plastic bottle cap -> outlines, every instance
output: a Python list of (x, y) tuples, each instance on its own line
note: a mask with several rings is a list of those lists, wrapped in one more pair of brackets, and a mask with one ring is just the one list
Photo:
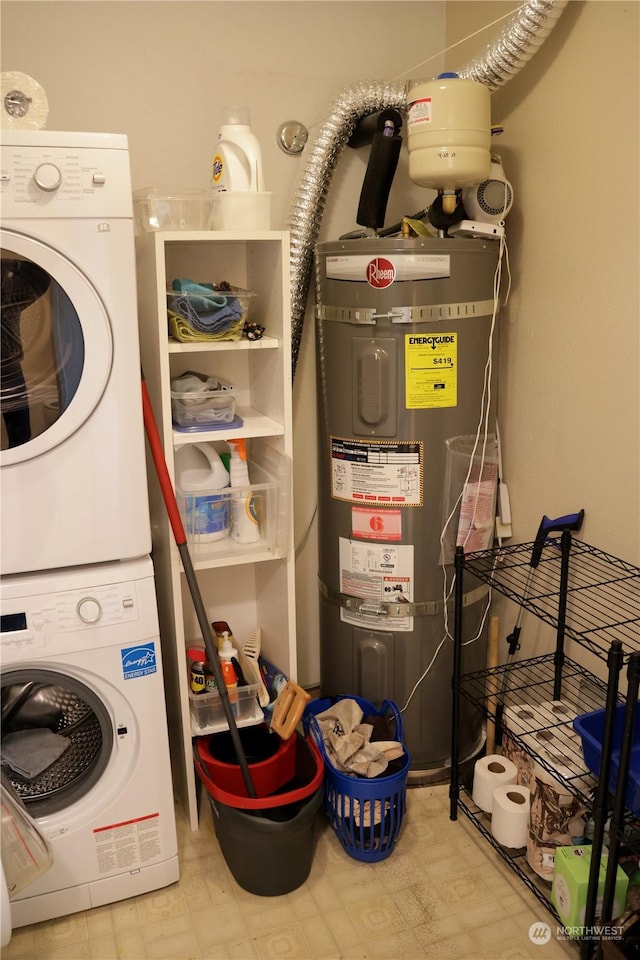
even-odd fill
[(232, 105), (224, 108), (222, 112), (222, 125), (233, 124), (246, 126), (250, 126), (250, 110), (248, 106)]
[(187, 649), (187, 657), (191, 660), (197, 662), (204, 662), (206, 659), (206, 653), (204, 649), (197, 647), (191, 647)]
[(438, 75), (437, 79), (458, 78), (459, 78), (459, 74), (455, 72), (443, 72)]

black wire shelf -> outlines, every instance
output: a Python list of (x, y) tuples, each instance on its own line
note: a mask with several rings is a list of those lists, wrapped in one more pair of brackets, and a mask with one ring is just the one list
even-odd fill
[[(565, 636), (585, 646), (589, 651), (602, 659), (606, 659), (612, 640), (621, 640), (625, 656), (640, 649), (640, 568), (574, 538), (571, 545), (567, 594), (566, 620), (564, 626)], [(465, 570), (554, 628), (558, 628), (558, 601), (560, 585), (561, 551), (559, 537), (546, 540), (539, 564), (534, 570), (530, 565), (534, 543), (528, 543), (499, 547), (467, 554), (464, 560)]]

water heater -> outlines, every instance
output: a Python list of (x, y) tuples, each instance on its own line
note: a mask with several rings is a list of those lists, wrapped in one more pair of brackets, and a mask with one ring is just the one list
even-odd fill
[[(452, 655), (453, 608), (445, 593), (453, 575), (453, 553), (463, 525), (464, 489), (491, 490), (491, 468), (497, 463), (486, 428), (477, 445), (488, 355), (493, 340), (494, 282), (500, 243), (479, 238), (399, 238), (353, 239), (318, 244), (316, 252), (316, 310), (319, 429), (319, 518), (320, 646), (322, 696), (355, 694), (377, 704), (389, 697), (403, 709), (405, 740), (412, 757), (410, 778), (424, 782), (442, 777), (450, 756)], [(487, 588), (469, 577), (465, 578), (463, 667), (466, 672), (485, 668)], [(460, 757), (473, 757), (483, 743), (482, 719), (476, 707), (462, 703)], [(473, 513), (470, 529), (482, 515), (492, 528), (493, 506), (486, 503)]]

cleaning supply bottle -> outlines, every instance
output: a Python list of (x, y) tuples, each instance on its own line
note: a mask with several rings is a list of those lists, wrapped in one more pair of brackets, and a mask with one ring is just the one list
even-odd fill
[(230, 527), (230, 502), (229, 495), (215, 493), (229, 486), (230, 476), (213, 444), (207, 442), (184, 445), (177, 451), (175, 460), (177, 485), (185, 500), (185, 516), (187, 532), (196, 538), (196, 544), (223, 539), (229, 535)]
[(229, 106), (222, 111), (222, 121), (212, 162), (211, 184), (214, 191), (256, 191), (261, 192), (265, 190), (260, 143), (250, 129), (250, 112), (247, 106)]
[(238, 650), (232, 646), (232, 642), (227, 634), (222, 641), (219, 648), (219, 656), (222, 674), (227, 690), (235, 690), (238, 685), (238, 678), (231, 660), (238, 657)]
[(245, 439), (228, 440), (231, 449), (230, 470), (230, 481), (232, 490), (231, 509), (231, 537), (240, 543), (247, 544), (259, 541), (260, 537), (260, 529), (256, 509), (255, 499), (251, 491), (248, 470), (246, 447)]

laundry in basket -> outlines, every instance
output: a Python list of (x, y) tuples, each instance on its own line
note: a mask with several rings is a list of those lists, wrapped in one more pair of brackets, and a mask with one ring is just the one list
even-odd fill
[[(323, 757), (325, 765), (325, 810), (331, 825), (345, 851), (355, 859), (368, 862), (379, 861), (389, 856), (395, 848), (406, 810), (406, 791), (410, 756), (402, 744), (403, 725), (398, 706), (385, 700), (379, 709), (369, 702), (358, 697), (349, 698), (339, 697), (334, 700), (327, 698), (311, 701), (306, 708), (303, 720), (305, 729), (314, 739)], [(358, 715), (350, 705), (343, 706), (342, 701), (354, 700), (369, 725), (384, 733), (385, 739), (378, 745), (397, 753), (399, 747), (402, 753), (391, 760), (385, 758), (382, 773), (369, 777), (339, 770), (331, 760), (320, 726), (323, 712), (337, 710), (337, 715), (333, 722), (334, 732), (339, 734), (341, 718)], [(366, 740), (372, 748), (377, 744)]]

